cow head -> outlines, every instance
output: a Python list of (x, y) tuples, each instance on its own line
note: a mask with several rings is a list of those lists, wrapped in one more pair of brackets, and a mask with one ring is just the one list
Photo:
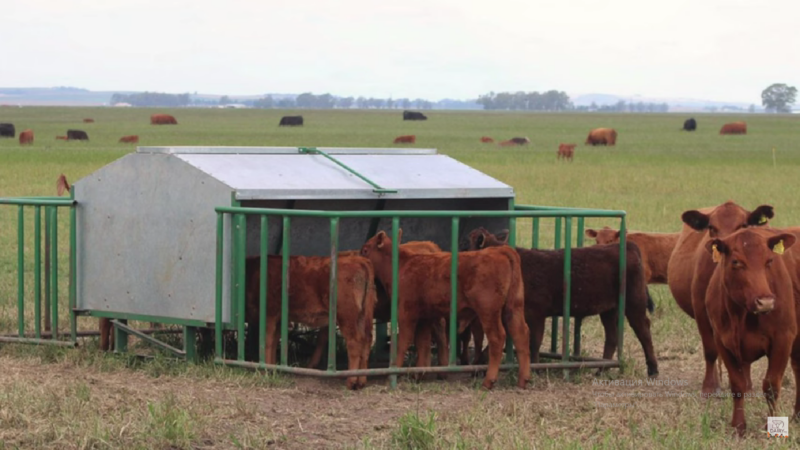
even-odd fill
[[(363, 245), (360, 251), (360, 255), (374, 261), (374, 258), (379, 257), (383, 254), (388, 254), (391, 258), (392, 241), (385, 231), (380, 231)], [(402, 242), (402, 229), (398, 229), (398, 242)]]
[(488, 247), (507, 245), (509, 234), (509, 230), (504, 230), (494, 235), (484, 228), (481, 227), (471, 231), (468, 237), (468, 241), (464, 241), (460, 246), (460, 251), (470, 251), (479, 250)]
[(768, 230), (747, 229), (722, 239), (717, 238), (708, 240), (705, 247), (717, 265), (717, 270), (723, 270), (723, 284), (730, 299), (739, 306), (754, 314), (768, 313), (775, 308), (775, 296), (771, 289), (770, 279), (767, 275), (771, 268), (776, 254), (781, 254), (796, 242), (796, 238), (793, 234), (772, 232)]
[(722, 238), (729, 235), (738, 230), (743, 228), (766, 225), (770, 219), (774, 217), (773, 207), (769, 205), (761, 205), (751, 212), (744, 209), (740, 206), (731, 201), (729, 201), (717, 207), (711, 212), (707, 214), (697, 210), (692, 210), (684, 212), (681, 217), (684, 223), (697, 231), (703, 231), (708, 230), (709, 237), (714, 238)]
[(610, 244), (619, 242), (619, 230), (615, 230), (605, 226), (604, 228), (599, 230), (589, 229), (585, 229), (585, 235), (590, 238), (596, 239), (596, 244)]

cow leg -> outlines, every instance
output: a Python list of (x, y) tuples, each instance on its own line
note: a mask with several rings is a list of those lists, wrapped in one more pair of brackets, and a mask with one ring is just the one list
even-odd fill
[(278, 334), (279, 330), (277, 317), (271, 318), (268, 317), (266, 326), (265, 349), (265, 363), (268, 364), (275, 365), (277, 361)]
[(573, 354), (580, 355), (581, 350), (580, 341), (581, 341), (580, 337), (582, 326), (583, 317), (575, 317), (575, 322), (573, 344)]
[(739, 368), (735, 361), (733, 356), (719, 343), (721, 350), (720, 355), (727, 370), (733, 402), (733, 412), (731, 426), (735, 428), (739, 437), (743, 436), (746, 429), (746, 424), (744, 410), (744, 398), (747, 382), (742, 372), (738, 370)]
[(113, 345), (113, 327), (111, 323), (111, 319), (105, 318), (99, 318), (100, 342), (100, 350), (105, 351), (114, 350), (111, 348)]
[(694, 309), (696, 323), (700, 334), (706, 366), (705, 374), (702, 389), (702, 394), (707, 396), (720, 390), (720, 385), (717, 371), (715, 365), (718, 355), (717, 347), (714, 341), (714, 333), (706, 313), (705, 306), (704, 305)]
[(316, 344), (315, 349), (306, 366), (308, 368), (318, 368), (322, 358), (322, 356), (326, 348), (328, 343), (328, 339), (329, 327), (323, 327), (318, 330), (317, 336), (317, 340)]
[[(458, 335), (458, 346), (457, 348), (459, 352), (459, 365), (468, 365), (470, 360), (469, 355), (469, 344), (472, 337), (472, 332), (471, 327)], [(477, 349), (477, 343), (476, 346)]]
[[(363, 329), (359, 330), (355, 323), (342, 323), (340, 329), (345, 340), (348, 357), (348, 370), (357, 370), (362, 368), (361, 360), (363, 356)], [(359, 377), (351, 376), (346, 381), (348, 389), (355, 390), (362, 387), (359, 382)]]
[(636, 309), (626, 308), (626, 317), (637, 338), (642, 346), (645, 355), (648, 377), (657, 377), (658, 373), (658, 366), (652, 342), (652, 338), (650, 328), (650, 322), (645, 309)]
[(418, 320), (412, 319), (406, 319), (402, 320), (398, 320), (398, 332), (397, 357), (395, 363), (395, 367), (402, 367), (404, 362), (405, 356), (414, 338)]
[[(768, 405), (770, 416), (775, 416), (775, 404), (779, 397), (784, 373), (789, 360), (791, 350), (785, 343), (773, 340), (771, 352), (768, 356), (768, 365), (766, 374), (762, 384), (762, 390)], [(745, 379), (746, 385), (749, 380)]]
[[(617, 348), (618, 342), (617, 340), (618, 336), (617, 307), (615, 309), (601, 313), (600, 316), (601, 322), (604, 329), (605, 336), (603, 356), (603, 359), (607, 360), (611, 360)], [(608, 369), (598, 369), (598, 374)]]
[(491, 313), (483, 312), (478, 314), (483, 328), (489, 343), (489, 356), (488, 369), (482, 386), (486, 389), (491, 389), (496, 382), (498, 377), (500, 363), (502, 359), (506, 337), (506, 333), (502, 323), (501, 313), (499, 311)]
[(473, 364), (477, 365), (486, 363), (486, 355), (484, 351), (483, 343), (484, 339), (484, 332), (479, 320), (474, 320), (470, 327), (474, 344), (474, 351)]
[(742, 372), (745, 377), (746, 381), (746, 392), (751, 393), (753, 389), (751, 373), (751, 363), (742, 363), (741, 368)]
[[(448, 339), (449, 327), (442, 327), (443, 320), (439, 319), (435, 320), (431, 321), (431, 331), (437, 346), (437, 356), (440, 366), (445, 366), (449, 365), (449, 346)], [(446, 379), (446, 374), (439, 374), (439, 379)]]
[(530, 341), (529, 329), (521, 314), (515, 314), (514, 311), (506, 310), (505, 312), (506, 326), (508, 331), (511, 335), (515, 349), (519, 366), (518, 381), (518, 387), (524, 389), (531, 378), (530, 355), (529, 345)]
[[(416, 367), (431, 367), (431, 345), (433, 321), (425, 320), (418, 321), (415, 338), (415, 344), (417, 352), (417, 356)], [(420, 382), (424, 377), (424, 373), (416, 373), (413, 378)]]
[(796, 420), (800, 419), (800, 388), (797, 387), (800, 386), (800, 349), (795, 348), (798, 346), (796, 343), (791, 356), (791, 364), (794, 375), (795, 383), (795, 389), (796, 395), (793, 414), (793, 419)]

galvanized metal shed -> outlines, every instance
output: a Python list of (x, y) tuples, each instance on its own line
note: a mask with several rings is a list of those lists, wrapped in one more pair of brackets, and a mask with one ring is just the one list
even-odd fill
[[(457, 210), (464, 211), (513, 210), (514, 192), (510, 186), (432, 149), (301, 148), (289, 147), (140, 147), (134, 152), (74, 183), (74, 198), (77, 202), (77, 310), (93, 316), (157, 321), (202, 327), (215, 322), (215, 292), (216, 206), (350, 211), (367, 210)], [(327, 219), (295, 218), (290, 229), (291, 255), (330, 255), (330, 230)], [(449, 218), (402, 218), (403, 240), (432, 240), (448, 251), (451, 246)], [(390, 229), (389, 219), (343, 218), (340, 225), (339, 249), (358, 249), (377, 229)], [(495, 229), (508, 226), (508, 218), (473, 217), (462, 219), (461, 236), (478, 226)], [(258, 217), (248, 218), (247, 253), (257, 256), (260, 243)], [(269, 223), (268, 253), (281, 253), (282, 224), (275, 220)], [(230, 321), (230, 284), (226, 270), (223, 286), (223, 321)], [(231, 232), (225, 232), (225, 248), (230, 249)], [(229, 265), (230, 253), (226, 251), (224, 264)]]

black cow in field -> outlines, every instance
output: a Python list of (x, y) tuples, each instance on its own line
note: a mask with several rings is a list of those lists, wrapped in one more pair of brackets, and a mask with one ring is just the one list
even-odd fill
[(683, 130), (688, 131), (695, 131), (697, 126), (696, 120), (694, 118), (690, 118), (685, 121), (683, 126)]
[(81, 130), (67, 130), (67, 140), (89, 140), (88, 136), (86, 132)]
[(278, 126), (303, 126), (303, 116), (283, 116)]
[(15, 136), (15, 127), (13, 124), (9, 123), (0, 123), (0, 137), (14, 138)]
[(426, 116), (420, 112), (410, 111), (404, 111), (403, 114), (403, 120), (427, 120)]

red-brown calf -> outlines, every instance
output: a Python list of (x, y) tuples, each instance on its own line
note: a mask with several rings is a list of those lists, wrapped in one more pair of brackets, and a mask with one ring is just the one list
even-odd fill
[(403, 136), (399, 136), (395, 138), (393, 142), (396, 144), (401, 143), (410, 143), (412, 144), (416, 142), (416, 136), (414, 135), (405, 135)]
[(27, 129), (25, 130), (19, 134), (19, 141), (20, 145), (32, 145), (34, 141), (34, 134), (32, 130), (31, 129)]
[(484, 136), (480, 138), (480, 141), (483, 143), (493, 143), (494, 141), (495, 140), (490, 137), (489, 137)]
[[(668, 265), (670, 257), (681, 233), (653, 233), (628, 231), (625, 238), (629, 241), (636, 243), (640, 250), (644, 267), (647, 284), (667, 284)], [(606, 227), (598, 230), (585, 229), (585, 235), (596, 240), (596, 244), (610, 244), (619, 242), (619, 230)]]
[(590, 145), (606, 145), (611, 146), (615, 145), (617, 137), (617, 133), (614, 129), (610, 128), (597, 128), (590, 131), (585, 144)]
[(121, 143), (138, 143), (139, 139), (138, 135), (127, 135), (129, 136), (124, 136), (119, 139), (120, 144)]
[(721, 127), (719, 134), (721, 135), (725, 135), (732, 134), (730, 135), (747, 134), (747, 127), (745, 122), (741, 121), (740, 122), (736, 122), (725, 124)]
[(574, 154), (575, 144), (565, 144), (561, 143), (557, 152), (557, 158), (561, 159), (563, 158), (572, 161)]

